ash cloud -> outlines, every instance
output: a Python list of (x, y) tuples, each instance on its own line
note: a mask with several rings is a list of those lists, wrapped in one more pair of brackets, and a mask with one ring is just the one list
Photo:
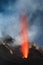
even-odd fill
[[(1, 2), (0, 0), (1, 5), (0, 3), (0, 37), (1, 37), (5, 36), (3, 34), (3, 32), (5, 32), (7, 36), (8, 33), (11, 37), (18, 39), (20, 42), (20, 35), (19, 37), (20, 29), (20, 16), (23, 11), (25, 11), (27, 15), (28, 19), (28, 28), (29, 26), (28, 32), (28, 36), (30, 41), (34, 41), (40, 44), (40, 45), (43, 45), (43, 44), (41, 44), (41, 41), (43, 43), (43, 40), (41, 38), (43, 38), (43, 32), (42, 34), (43, 30), (43, 0), (35, 0), (37, 1), (31, 0), (2, 0)], [(39, 39), (40, 37), (40, 42), (39, 43)], [(19, 42), (18, 44), (20, 44)]]

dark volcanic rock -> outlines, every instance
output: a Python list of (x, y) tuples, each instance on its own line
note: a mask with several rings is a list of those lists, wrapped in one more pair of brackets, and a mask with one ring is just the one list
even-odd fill
[(14, 48), (14, 54), (11, 54), (7, 48), (5, 46), (1, 45), (0, 46), (0, 65), (9, 65), (10, 64), (11, 65), (20, 64), (33, 65), (43, 65), (43, 57), (42, 53), (41, 53), (33, 47), (34, 48), (30, 48), (30, 53), (28, 58), (27, 59), (23, 59), (20, 51), (20, 46)]

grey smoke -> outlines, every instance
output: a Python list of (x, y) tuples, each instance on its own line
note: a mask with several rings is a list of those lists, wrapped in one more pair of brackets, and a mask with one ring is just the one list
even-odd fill
[[(28, 32), (28, 36), (30, 41), (32, 41), (39, 42), (37, 41), (40, 36), (42, 35), (43, 37), (43, 32), (42, 34), (43, 30), (42, 32), (43, 28), (43, 0), (35, 0), (37, 1), (33, 0), (17, 0), (19, 1), (16, 0), (16, 3), (14, 0), (14, 2), (11, 0), (12, 1), (9, 0), (7, 4), (4, 5), (4, 8), (2, 5), (2, 9), (5, 11), (0, 10), (3, 12), (0, 12), (0, 37), (3, 37), (3, 32), (5, 32), (7, 36), (8, 33), (11, 37), (18, 39), (20, 42), (20, 34), (19, 34), (21, 29), (20, 28), (20, 16), (23, 11), (25, 11), (28, 17), (28, 24), (29, 22), (28, 26), (29, 24), (28, 28), (29, 26)], [(2, 0), (2, 2), (3, 2), (3, 1)], [(6, 5), (6, 6), (5, 7), (5, 5)], [(41, 39), (41, 41), (42, 41), (42, 40)]]

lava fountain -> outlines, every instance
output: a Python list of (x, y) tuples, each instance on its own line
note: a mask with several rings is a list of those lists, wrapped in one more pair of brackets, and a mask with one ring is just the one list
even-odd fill
[(29, 45), (28, 38), (27, 25), (27, 19), (26, 15), (22, 15), (24, 16), (21, 16), (21, 34), (20, 32), (21, 40), (22, 40), (21, 43), (22, 43), (21, 47), (21, 51), (23, 58), (28, 58), (29, 52)]

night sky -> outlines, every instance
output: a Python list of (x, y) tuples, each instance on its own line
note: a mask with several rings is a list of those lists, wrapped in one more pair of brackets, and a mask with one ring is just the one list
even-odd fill
[[(10, 36), (19, 40), (20, 40), (20, 29), (21, 31), (20, 27), (21, 29), (20, 24), (20, 15), (23, 14), (21, 13), (25, 11), (28, 21), (28, 33), (29, 41), (33, 41), (42, 46), (43, 48), (43, 0), (0, 0), (0, 38), (1, 38), (5, 37), (3, 36), (9, 34)], [(5, 33), (6, 33), (6, 34), (5, 35)], [(20, 43), (19, 42), (19, 44), (20, 44)]]

